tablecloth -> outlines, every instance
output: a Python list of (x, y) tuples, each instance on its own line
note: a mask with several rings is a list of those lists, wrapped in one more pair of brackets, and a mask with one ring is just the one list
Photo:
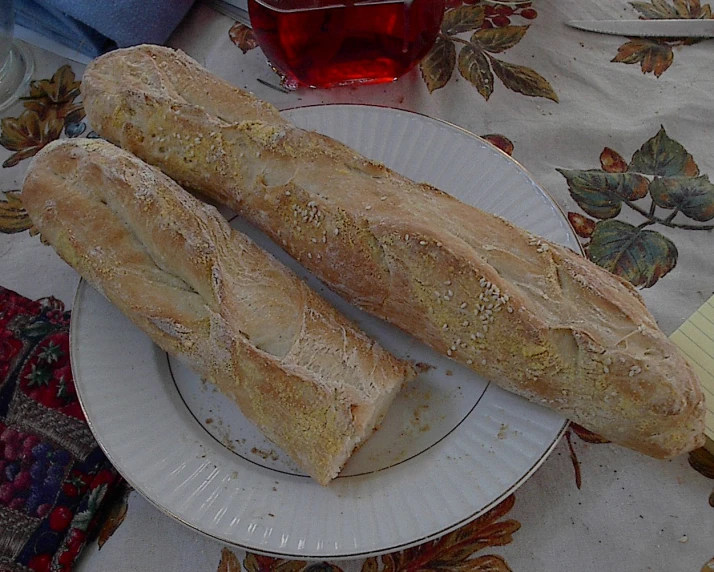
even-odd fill
[[(290, 92), (283, 90), (247, 31), (202, 5), (197, 6), (170, 40), (217, 74), (282, 108), (336, 102), (376, 104), (411, 110), (454, 123), (479, 135), (488, 135), (530, 171), (564, 211), (578, 233), (589, 257), (635, 283), (664, 331), (669, 334), (714, 293), (714, 187), (710, 181), (714, 173), (714, 41), (636, 39), (586, 33), (565, 26), (570, 18), (711, 17), (711, 7), (696, 0), (655, 0), (648, 2), (538, 0), (514, 12), (486, 9), (484, 4), (449, 2), (451, 10), (482, 8), (474, 30), (462, 34), (444, 30), (441, 57), (432, 52), (423, 65), (393, 84)], [(77, 570), (249, 570), (333, 570), (360, 571), (405, 570), (546, 571), (562, 570), (703, 571), (714, 569), (714, 465), (705, 452), (661, 462), (603, 442), (584, 432), (571, 430), (539, 470), (499, 506), (454, 534), (416, 549), (374, 559), (322, 563), (288, 562), (257, 556), (203, 537), (162, 514), (135, 491), (126, 497), (106, 532), (101, 550), (95, 544), (86, 549)], [(0, 204), (0, 226), (6, 234), (0, 234), (0, 284), (33, 299), (53, 295), (70, 306), (78, 278), (33, 232), (21, 211), (21, 179), (31, 151), (58, 136), (87, 135), (76, 92), (68, 88), (71, 73), (81, 78), (82, 67), (36, 50), (37, 76), (58, 101), (51, 113), (14, 106), (5, 115), (0, 153), (0, 187), (7, 201)], [(639, 174), (639, 181), (625, 186), (619, 199), (606, 191), (621, 183), (628, 169)], [(677, 185), (649, 185), (653, 177), (664, 174), (678, 177)]]

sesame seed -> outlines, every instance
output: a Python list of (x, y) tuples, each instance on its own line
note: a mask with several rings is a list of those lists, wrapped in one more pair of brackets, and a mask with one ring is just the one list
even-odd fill
[(450, 356), (452, 355), (452, 350), (450, 349), (447, 350), (447, 355)]
[(372, 208), (372, 206), (371, 205), (367, 205), (366, 207), (365, 205), (365, 210), (371, 210)]
[(384, 201), (388, 198), (385, 196), (384, 196), (380, 197), (381, 202), (382, 201)]
[(513, 313), (513, 308), (509, 306), (508, 308), (507, 306), (507, 312), (509, 313)]
[(486, 359), (483, 359), (481, 362), (482, 365), (486, 365), (487, 362)]
[(462, 309), (465, 309), (467, 307), (467, 303), (465, 302), (460, 305), (461, 310)]
[(333, 231), (336, 236), (339, 234), (339, 228), (335, 228), (334, 231)]
[(449, 286), (453, 283), (449, 280), (448, 280), (443, 283), (447, 286)]
[(461, 338), (456, 338), (455, 343), (457, 345), (459, 345), (461, 342)]
[(482, 339), (484, 338), (484, 336), (481, 332), (477, 332), (476, 335), (477, 338)]
[(404, 240), (407, 241), (409, 240), (409, 234), (407, 234), (404, 236)]
[(448, 295), (445, 295), (443, 296), (444, 300), (448, 301), (452, 298)]
[(467, 365), (471, 365), (473, 364), (473, 360), (471, 359), (469, 359), (466, 361)]
[(472, 333), (471, 335), (470, 333), (470, 337), (472, 340), (476, 340), (476, 335)]
[(439, 241), (438, 240), (436, 244), (437, 246), (438, 247), (442, 247), (442, 243)]
[(468, 321), (464, 321), (463, 323), (462, 321), (462, 325), (463, 327), (467, 327), (469, 326), (469, 322)]
[(609, 374), (609, 370), (608, 366), (604, 366), (603, 369), (603, 370), (605, 374)]
[(309, 259), (312, 259), (312, 255), (313, 254), (309, 253), (307, 255)]
[(449, 289), (448, 292), (447, 292), (450, 297), (453, 297), (453, 291)]
[(456, 345), (452, 345), (451, 347), (451, 351), (456, 351), (457, 347), (456, 349)]
[(311, 242), (316, 243), (317, 243), (317, 239), (315, 238), (311, 238)]
[(291, 194), (289, 190), (286, 190), (285, 193), (286, 196), (290, 196)]
[(428, 244), (427, 241), (422, 240), (418, 243), (423, 246)]
[(448, 324), (444, 323), (442, 327), (444, 330), (448, 329)]
[(315, 207), (316, 205), (315, 201), (311, 201), (307, 203), (307, 206), (310, 207)]
[(482, 327), (483, 331), (486, 332), (488, 331), (488, 325), (484, 324)]

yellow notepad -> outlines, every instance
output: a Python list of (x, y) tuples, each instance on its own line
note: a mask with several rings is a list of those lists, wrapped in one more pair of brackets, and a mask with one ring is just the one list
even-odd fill
[(712, 296), (677, 330), (669, 337), (681, 350), (697, 374), (702, 383), (705, 396), (707, 412), (705, 423), (705, 433), (708, 439), (706, 447), (714, 453), (714, 296)]

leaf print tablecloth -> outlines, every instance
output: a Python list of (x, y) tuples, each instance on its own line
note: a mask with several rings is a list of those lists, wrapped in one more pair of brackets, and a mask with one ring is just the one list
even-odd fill
[[(534, 0), (530, 5), (502, 6), (479, 0), (449, 0), (441, 36), (423, 64), (394, 84), (327, 91), (284, 91), (248, 30), (198, 4), (171, 41), (219, 75), (282, 108), (336, 102), (375, 104), (412, 110), (454, 123), (486, 138), (514, 156), (550, 192), (569, 219), (591, 259), (636, 284), (665, 333), (671, 333), (714, 292), (714, 40), (628, 38), (585, 33), (565, 26), (567, 19), (644, 18), (712, 18), (711, 5), (696, 0), (602, 1)], [(192, 532), (160, 513), (135, 492), (119, 495), (96, 542), (86, 549), (78, 570), (294, 571), (341, 570), (349, 572), (559, 570), (598, 572), (603, 570), (700, 572), (714, 569), (714, 458), (704, 450), (663, 463), (607, 443), (582, 428), (573, 426), (546, 462), (515, 494), (474, 522), (445, 537), (419, 547), (378, 558), (345, 562), (282, 561), (232, 549)], [(77, 278), (35, 234), (22, 208), (21, 181), (29, 157), (53, 138), (90, 135), (77, 93), (82, 67), (36, 50), (37, 80), (24, 101), (5, 112), (0, 137), (0, 200), (0, 284), (32, 299), (54, 296), (70, 307)]]

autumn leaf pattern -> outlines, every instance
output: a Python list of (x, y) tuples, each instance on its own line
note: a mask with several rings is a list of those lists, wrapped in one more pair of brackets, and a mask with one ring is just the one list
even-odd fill
[(252, 553), (247, 553), (244, 562), (244, 567), (246, 572), (302, 572), (307, 566), (307, 562), (299, 560), (287, 560), (266, 556), (257, 555)]
[[(492, 554), (474, 556), (478, 552), (489, 547), (503, 546), (512, 542), (512, 535), (520, 529), (520, 523), (513, 519), (500, 520), (511, 511), (515, 503), (515, 498), (512, 494), (495, 507), (467, 525), (436, 540), (405, 550), (385, 555), (380, 558), (374, 557), (366, 559), (360, 572), (512, 572), (510, 568), (503, 557)], [(255, 554), (248, 552), (243, 562), (243, 572), (343, 572), (338, 565), (328, 562), (309, 563), (299, 560), (288, 560)], [(217, 572), (242, 572), (240, 562), (233, 552), (224, 547), (221, 553), (221, 558)]]
[(465, 526), (434, 541), (381, 557), (381, 567), (377, 557), (367, 559), (363, 565), (362, 572), (436, 572), (465, 571), (476, 572), (510, 572), (511, 568), (501, 556), (493, 554), (474, 556), (477, 552), (488, 547), (502, 546), (512, 542), (512, 535), (522, 526), (514, 519), (500, 520), (514, 507), (515, 497), (511, 495), (493, 509)]
[(125, 520), (127, 513), (129, 496), (133, 489), (127, 482), (122, 482), (117, 488), (113, 494), (111, 499), (107, 501), (107, 505), (98, 534), (97, 541), (97, 545), (100, 550), (121, 525)]
[[(659, 232), (648, 228), (655, 225), (688, 230), (713, 230), (713, 224), (696, 224), (680, 221), (679, 215), (700, 223), (710, 221), (714, 216), (714, 186), (706, 175), (701, 175), (694, 159), (680, 143), (670, 138), (662, 126), (659, 132), (634, 153), (629, 163), (615, 150), (606, 147), (600, 155), (600, 169), (580, 170), (558, 169), (567, 182), (570, 195), (590, 218), (579, 213), (568, 213), (568, 218), (582, 241), (588, 258), (599, 265), (640, 287), (650, 287), (674, 268), (677, 262), (678, 252), (674, 243)], [(615, 219), (625, 206), (639, 214), (646, 220), (637, 226)], [(640, 202), (648, 196), (650, 200), (649, 207), (643, 207)], [(668, 211), (666, 215), (659, 214), (658, 209)]]
[(499, 134), (487, 134), (480, 137), (484, 139), (498, 148), (510, 156), (513, 154), (514, 149), (514, 145), (512, 141), (503, 135)]
[(244, 54), (258, 46), (258, 44), (252, 29), (244, 24), (236, 23), (229, 29), (229, 37), (234, 44), (239, 47)]
[(32, 81), (30, 89), (30, 94), (22, 99), (25, 110), (17, 117), (8, 117), (1, 120), (0, 145), (14, 153), (1, 164), (6, 168), (14, 166), (23, 160), (33, 156), (48, 143), (59, 138), (64, 130), (68, 136), (76, 136), (82, 133), (85, 127), (82, 121), (86, 115), (81, 103), (76, 102), (79, 92), (80, 82), (76, 81), (74, 73), (69, 65), (64, 65), (57, 70), (51, 79)]
[[(710, 479), (714, 479), (714, 453), (704, 447), (702, 447), (689, 453), (688, 460), (690, 466), (703, 476)], [(708, 499), (708, 504), (714, 509), (714, 491), (713, 489)], [(714, 570), (714, 565), (711, 569)]]
[[(82, 103), (76, 101), (80, 94), (80, 83), (69, 65), (64, 65), (57, 70), (50, 79), (38, 80), (31, 82), (29, 94), (21, 99), (24, 109), (18, 117), (4, 117), (0, 123), (0, 145), (13, 152), (2, 164), (4, 168), (12, 167), (24, 160), (32, 157), (49, 143), (61, 137), (63, 132), (71, 138), (82, 134), (86, 127), (83, 121), (85, 114)], [(38, 234), (22, 205), (20, 190), (10, 190), (0, 196), (0, 233), (11, 234), (18, 233), (29, 229), (31, 237)]]
[(593, 444), (599, 444), (610, 443), (609, 440), (587, 429), (578, 424), (570, 422), (570, 429), (582, 440), (588, 443)]
[(221, 557), (218, 568), (217, 567), (217, 572), (241, 572), (241, 566), (240, 561), (236, 555), (226, 547), (221, 550)]
[(25, 110), (18, 118), (3, 118), (1, 124), (0, 145), (15, 153), (3, 162), (3, 167), (11, 167), (23, 160), (33, 156), (46, 145), (60, 136), (64, 126), (55, 113), (49, 113), (45, 118), (41, 118), (39, 114), (32, 110)]
[[(489, 100), (495, 88), (495, 81), (497, 77), (507, 89), (532, 97), (543, 97), (558, 103), (558, 97), (549, 82), (533, 69), (496, 58), (494, 54), (499, 54), (513, 47), (523, 39), (529, 28), (525, 23), (536, 18), (538, 14), (529, 3), (495, 6), (477, 0), (466, 3), (448, 1), (440, 33), (433, 47), (420, 64), (421, 75), (430, 93), (445, 86), (457, 68), (462, 77), (472, 84), (484, 99)], [(468, 40), (462, 36), (470, 33)], [(457, 44), (460, 48), (457, 57)], [(514, 20), (520, 23), (514, 25)]]
[[(658, 78), (672, 65), (674, 58), (673, 47), (693, 45), (704, 40), (693, 38), (633, 38), (618, 48), (618, 54), (610, 61), (627, 64), (639, 64), (643, 74), (652, 73)], [(652, 0), (648, 2), (630, 2), (631, 6), (640, 14), (640, 19), (712, 19), (712, 13), (710, 5), (701, 5), (700, 0), (674, 0), (671, 4), (663, 0)]]
[(57, 70), (51, 79), (34, 81), (31, 84), (29, 96), (21, 98), (25, 108), (36, 113), (42, 119), (46, 118), (50, 113), (54, 112), (58, 118), (68, 123), (77, 123), (85, 117), (84, 109), (81, 103), (75, 101), (80, 94), (81, 81), (76, 81), (74, 73), (69, 65), (64, 65)]
[(5, 201), (0, 200), (0, 229), (3, 233), (12, 234), (27, 230), (32, 227), (32, 222), (29, 217), (22, 204), (19, 190), (11, 190), (4, 194)]
[(582, 479), (581, 464), (577, 455), (575, 446), (573, 445), (572, 434), (576, 435), (583, 441), (590, 444), (604, 444), (612, 442), (578, 424), (571, 422), (565, 434), (566, 442), (568, 449), (569, 457), (573, 467), (575, 481), (576, 487), (580, 490), (582, 487)]

